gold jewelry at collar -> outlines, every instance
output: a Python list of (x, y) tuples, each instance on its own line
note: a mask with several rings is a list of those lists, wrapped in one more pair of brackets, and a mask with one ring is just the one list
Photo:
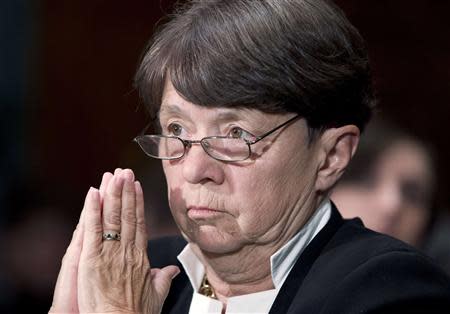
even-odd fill
[(214, 289), (210, 284), (205, 273), (201, 285), (199, 289), (199, 293), (208, 297), (215, 299), (217, 299)]

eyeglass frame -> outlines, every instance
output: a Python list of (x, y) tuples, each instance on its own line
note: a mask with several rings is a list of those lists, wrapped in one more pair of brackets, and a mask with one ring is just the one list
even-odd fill
[[(258, 136), (251, 140), (244, 138), (241, 139), (247, 144), (248, 148), (248, 154), (246, 158), (235, 160), (226, 160), (215, 157), (211, 155), (203, 145), (204, 141), (208, 139), (231, 139), (227, 136), (210, 136), (204, 137), (199, 140), (191, 140), (183, 139), (177, 136), (155, 135), (157, 134), (148, 135), (142, 134), (134, 138), (133, 141), (137, 143), (147, 156), (157, 159), (164, 160), (176, 160), (180, 159), (184, 157), (188, 149), (192, 147), (192, 144), (199, 144), (208, 155), (212, 158), (219, 161), (226, 162), (236, 162), (243, 161), (247, 159), (251, 156), (251, 145), (253, 145), (285, 126), (292, 122), (301, 117), (299, 114), (298, 114), (283, 123), (270, 130), (262, 135)], [(163, 138), (170, 138), (177, 139), (181, 141), (184, 147), (183, 154), (178, 157), (156, 157), (147, 153), (138, 142), (139, 138), (151, 136)], [(145, 133), (145, 130), (149, 127), (146, 127), (142, 133)]]

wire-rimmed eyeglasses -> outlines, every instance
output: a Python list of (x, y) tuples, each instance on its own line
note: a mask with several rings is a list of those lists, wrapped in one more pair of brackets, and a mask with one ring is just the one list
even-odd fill
[(250, 139), (229, 137), (230, 136), (211, 136), (205, 137), (199, 140), (187, 140), (176, 136), (154, 135), (141, 135), (136, 137), (133, 141), (137, 142), (146, 155), (155, 158), (165, 160), (174, 160), (182, 158), (193, 144), (199, 144), (209, 156), (217, 160), (228, 162), (234, 162), (246, 160), (251, 156), (251, 145), (256, 143), (297, 119), (301, 116), (297, 115), (284, 122), (262, 135), (254, 137)]

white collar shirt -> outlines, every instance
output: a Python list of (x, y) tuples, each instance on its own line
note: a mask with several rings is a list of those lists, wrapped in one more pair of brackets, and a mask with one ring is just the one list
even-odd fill
[[(327, 199), (322, 203), (302, 229), (290, 240), (282, 247), (270, 257), (271, 271), (272, 278), (275, 288), (264, 291), (242, 295), (229, 297), (227, 300), (226, 314), (239, 314), (248, 313), (267, 314), (273, 304), (278, 293), (292, 268), (304, 250), (311, 241), (326, 224), (330, 218), (331, 214), (331, 202)], [(223, 309), (223, 305), (221, 301), (207, 297), (197, 292), (199, 289), (205, 273), (204, 267), (188, 244), (178, 256), (178, 259), (182, 265), (189, 279), (194, 291), (189, 311), (189, 314), (221, 314)]]

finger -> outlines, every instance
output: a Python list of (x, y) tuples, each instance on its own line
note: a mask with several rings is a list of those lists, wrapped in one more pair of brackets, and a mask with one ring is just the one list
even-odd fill
[(73, 234), (73, 236), (64, 256), (56, 284), (51, 308), (49, 313), (78, 313), (77, 288), (78, 267), (82, 248), (83, 238), (83, 230), (84, 226), (83, 222), (84, 210), (83, 210), (78, 224)]
[(82, 249), (81, 256), (89, 257), (94, 256), (100, 253), (102, 246), (102, 231), (103, 233), (101, 214), (100, 197), (99, 192), (96, 188), (91, 188), (88, 193), (88, 195), (86, 198), (86, 205), (84, 211), (84, 227), (83, 244)]
[[(78, 264), (79, 256), (82, 250), (84, 227), (83, 219), (84, 215), (84, 209), (83, 209), (78, 223), (74, 232), (70, 243), (66, 251), (65, 257), (66, 256), (76, 257), (78, 258), (74, 261), (77, 265)], [(84, 208), (87, 205), (85, 204)]]
[(136, 179), (135, 178), (133, 171), (130, 169), (128, 169), (116, 168), (113, 175), (118, 176), (122, 175), (122, 173), (126, 173), (123, 175), (127, 176), (131, 175), (132, 180)]
[(151, 269), (151, 273), (152, 285), (160, 300), (164, 300), (167, 296), (173, 279), (180, 273), (180, 269), (177, 266), (171, 265), (165, 267), (161, 269)]
[(76, 227), (74, 231), (69, 245), (66, 251), (66, 255), (77, 255), (81, 252), (83, 239), (84, 219), (84, 214), (87, 202), (88, 194), (89, 196), (89, 190), (86, 195), (82, 211), (81, 212), (79, 220)]
[(103, 205), (103, 202), (105, 191), (111, 178), (113, 177), (113, 174), (109, 172), (107, 172), (103, 174), (101, 183), (99, 188), (100, 194), (101, 202)]
[(121, 205), (122, 201), (121, 199), (122, 195), (123, 179), (120, 175), (115, 175), (110, 179), (107, 187), (105, 191), (103, 202), (103, 231), (111, 231), (120, 232), (121, 224)]
[(136, 180), (135, 184), (136, 196), (136, 219), (137, 217), (136, 224), (136, 246), (140, 249), (145, 251), (147, 249), (147, 245), (148, 239), (145, 219), (144, 200), (143, 191), (140, 182)]
[(120, 175), (121, 171), (122, 173), (122, 168), (116, 168), (114, 172), (115, 177), (117, 174), (117, 176)]
[(136, 227), (136, 195), (134, 181), (134, 176), (131, 170), (127, 169), (120, 174), (124, 181), (122, 192), (122, 197), (121, 201), (122, 205), (121, 212), (121, 243), (125, 245), (131, 242), (135, 243)]

